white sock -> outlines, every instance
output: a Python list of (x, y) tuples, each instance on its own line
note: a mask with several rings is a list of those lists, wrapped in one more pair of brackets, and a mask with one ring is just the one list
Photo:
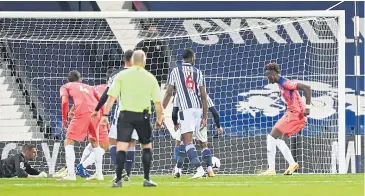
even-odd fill
[(67, 145), (63, 148), (65, 148), (66, 161), (66, 165), (68, 170), (68, 175), (73, 176), (75, 175), (75, 157), (74, 146), (72, 145)]
[(201, 166), (197, 168), (197, 172), (205, 172), (203, 167)]
[(85, 161), (82, 162), (83, 167), (86, 168), (91, 165), (95, 163), (95, 153), (96, 152), (92, 151)]
[(98, 147), (97, 147), (93, 149), (95, 154), (95, 162), (96, 174), (102, 174), (102, 166), (103, 156), (105, 152), (104, 149), (103, 150), (100, 146)]
[(280, 140), (282, 139), (277, 139), (277, 145), (284, 157), (286, 161), (290, 164), (294, 163), (295, 162), (293, 158), (292, 154), (290, 150), (285, 142), (286, 141)]
[(212, 170), (212, 166), (208, 166), (207, 169), (208, 173), (209, 172)]
[(90, 142), (85, 148), (82, 155), (80, 162), (81, 163), (83, 163), (88, 157), (91, 153), (92, 151), (92, 147)]
[(276, 149), (276, 139), (274, 139), (271, 135), (267, 135), (267, 155), (269, 170), (275, 170), (275, 165)]

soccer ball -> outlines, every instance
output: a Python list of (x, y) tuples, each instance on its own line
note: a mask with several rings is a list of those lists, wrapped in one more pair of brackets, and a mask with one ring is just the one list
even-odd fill
[(212, 168), (215, 169), (219, 169), (221, 165), (220, 159), (219, 159), (216, 157), (212, 157)]

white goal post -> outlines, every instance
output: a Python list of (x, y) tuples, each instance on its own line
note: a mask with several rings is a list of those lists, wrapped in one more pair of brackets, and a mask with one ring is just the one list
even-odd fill
[[(214, 132), (215, 126), (209, 126), (209, 140), (214, 155), (221, 159), (222, 165), (219, 172), (223, 174), (253, 174), (267, 167), (265, 136), (284, 110), (278, 87), (269, 85), (263, 73), (265, 63), (275, 60), (280, 64), (284, 77), (305, 82), (312, 85), (314, 110), (306, 129), (289, 141), (291, 147), (298, 153), (296, 159), (303, 166), (299, 173), (347, 173), (345, 157), (345, 30), (345, 11), (194, 11), (192, 12), (0, 12), (0, 43), (1, 51), (0, 94), (8, 100), (0, 103), (0, 111), (10, 112), (6, 115), (0, 115), (0, 149), (7, 150), (4, 156), (16, 145), (31, 142), (42, 152), (34, 163), (40, 167), (47, 168), (50, 174), (64, 165), (64, 149), (58, 145), (62, 140), (54, 140), (53, 134), (60, 130), (60, 100), (58, 96), (60, 84), (65, 83), (67, 74), (71, 69), (78, 69), (85, 78), (85, 82), (93, 85), (105, 82), (104, 73), (107, 68), (120, 66), (124, 51), (135, 41), (135, 45), (142, 40), (146, 43), (159, 40), (164, 49), (165, 55), (157, 64), (167, 64), (166, 73), (181, 60), (181, 50), (190, 47), (197, 53), (196, 66), (202, 70), (207, 80), (207, 89), (221, 115), (221, 123), (226, 131), (226, 135), (215, 137)], [(152, 169), (155, 173), (167, 174), (174, 165), (173, 150), (174, 141), (164, 132), (154, 132), (154, 159)], [(151, 38), (141, 34), (141, 23), (152, 25), (158, 31)], [(282, 156), (277, 153), (277, 164), (280, 171), (284, 170), (287, 166)], [(137, 152), (136, 162), (133, 172), (141, 173), (141, 163)], [(106, 154), (104, 169), (109, 172), (114, 168)], [(79, 144), (76, 157), (80, 158), (84, 144)], [(157, 71), (163, 87), (165, 82), (164, 73)], [(39, 137), (39, 131), (49, 134), (51, 138)], [(165, 113), (171, 113), (171, 107)], [(23, 131), (20, 135), (17, 130)]]

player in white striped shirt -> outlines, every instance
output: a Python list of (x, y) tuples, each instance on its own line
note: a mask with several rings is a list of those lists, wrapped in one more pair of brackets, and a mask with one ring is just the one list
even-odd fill
[[(207, 165), (207, 169), (208, 177), (214, 177), (215, 175), (212, 168), (212, 151), (208, 148), (207, 127), (204, 127), (203, 130), (198, 129), (194, 133), (193, 138), (198, 141), (202, 150), (202, 158), (206, 165)], [(174, 158), (177, 162), (177, 165), (175, 166), (174, 173), (175, 178), (179, 178), (181, 176), (181, 172), (183, 164), (183, 161), (185, 157), (185, 151), (183, 147), (183, 143), (180, 136), (177, 136), (176, 140), (174, 152)], [(213, 102), (209, 96), (207, 96), (208, 106), (209, 111), (212, 113), (216, 126), (218, 133), (221, 134), (223, 133), (223, 129), (221, 128), (219, 118), (219, 114)], [(178, 114), (180, 105), (179, 100), (177, 96), (174, 97), (173, 107), (172, 118), (175, 128), (179, 135), (179, 131)]]
[(181, 66), (177, 66), (170, 72), (167, 85), (167, 89), (163, 103), (163, 107), (166, 108), (173, 94), (174, 86), (176, 89), (176, 95), (180, 102), (180, 110), (181, 108), (180, 117), (181, 127), (180, 129), (186, 152), (191, 164), (197, 168), (197, 173), (191, 178), (201, 178), (206, 174), (201, 164), (195, 147), (192, 142), (193, 138), (193, 132), (206, 126), (208, 105), (207, 107), (207, 95), (205, 87), (205, 80), (201, 71), (193, 66), (195, 58), (194, 52), (190, 49), (185, 49), (183, 55), (183, 62)]

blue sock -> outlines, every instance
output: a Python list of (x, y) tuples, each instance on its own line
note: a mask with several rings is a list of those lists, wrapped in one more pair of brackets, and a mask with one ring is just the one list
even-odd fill
[(186, 145), (185, 149), (190, 161), (193, 166), (197, 168), (201, 166), (200, 160), (199, 160), (197, 152), (195, 147), (194, 144), (188, 144), (190, 145)]
[(174, 160), (177, 161), (178, 161), (179, 147), (180, 146), (175, 146), (174, 151)]
[(129, 148), (127, 152), (126, 159), (125, 168), (128, 176), (130, 176), (131, 170), (132, 169), (135, 158), (135, 147), (130, 147), (132, 148)]
[(210, 149), (208, 148), (204, 148), (202, 151), (202, 158), (205, 163), (206, 163), (207, 167), (212, 166), (212, 154)]
[(182, 169), (184, 160), (186, 156), (185, 147), (185, 145), (179, 145), (181, 146), (177, 147), (178, 151), (177, 168)]
[(109, 147), (110, 154), (111, 160), (114, 165), (116, 164), (116, 153), (117, 155), (116, 147), (117, 146), (113, 145)]

